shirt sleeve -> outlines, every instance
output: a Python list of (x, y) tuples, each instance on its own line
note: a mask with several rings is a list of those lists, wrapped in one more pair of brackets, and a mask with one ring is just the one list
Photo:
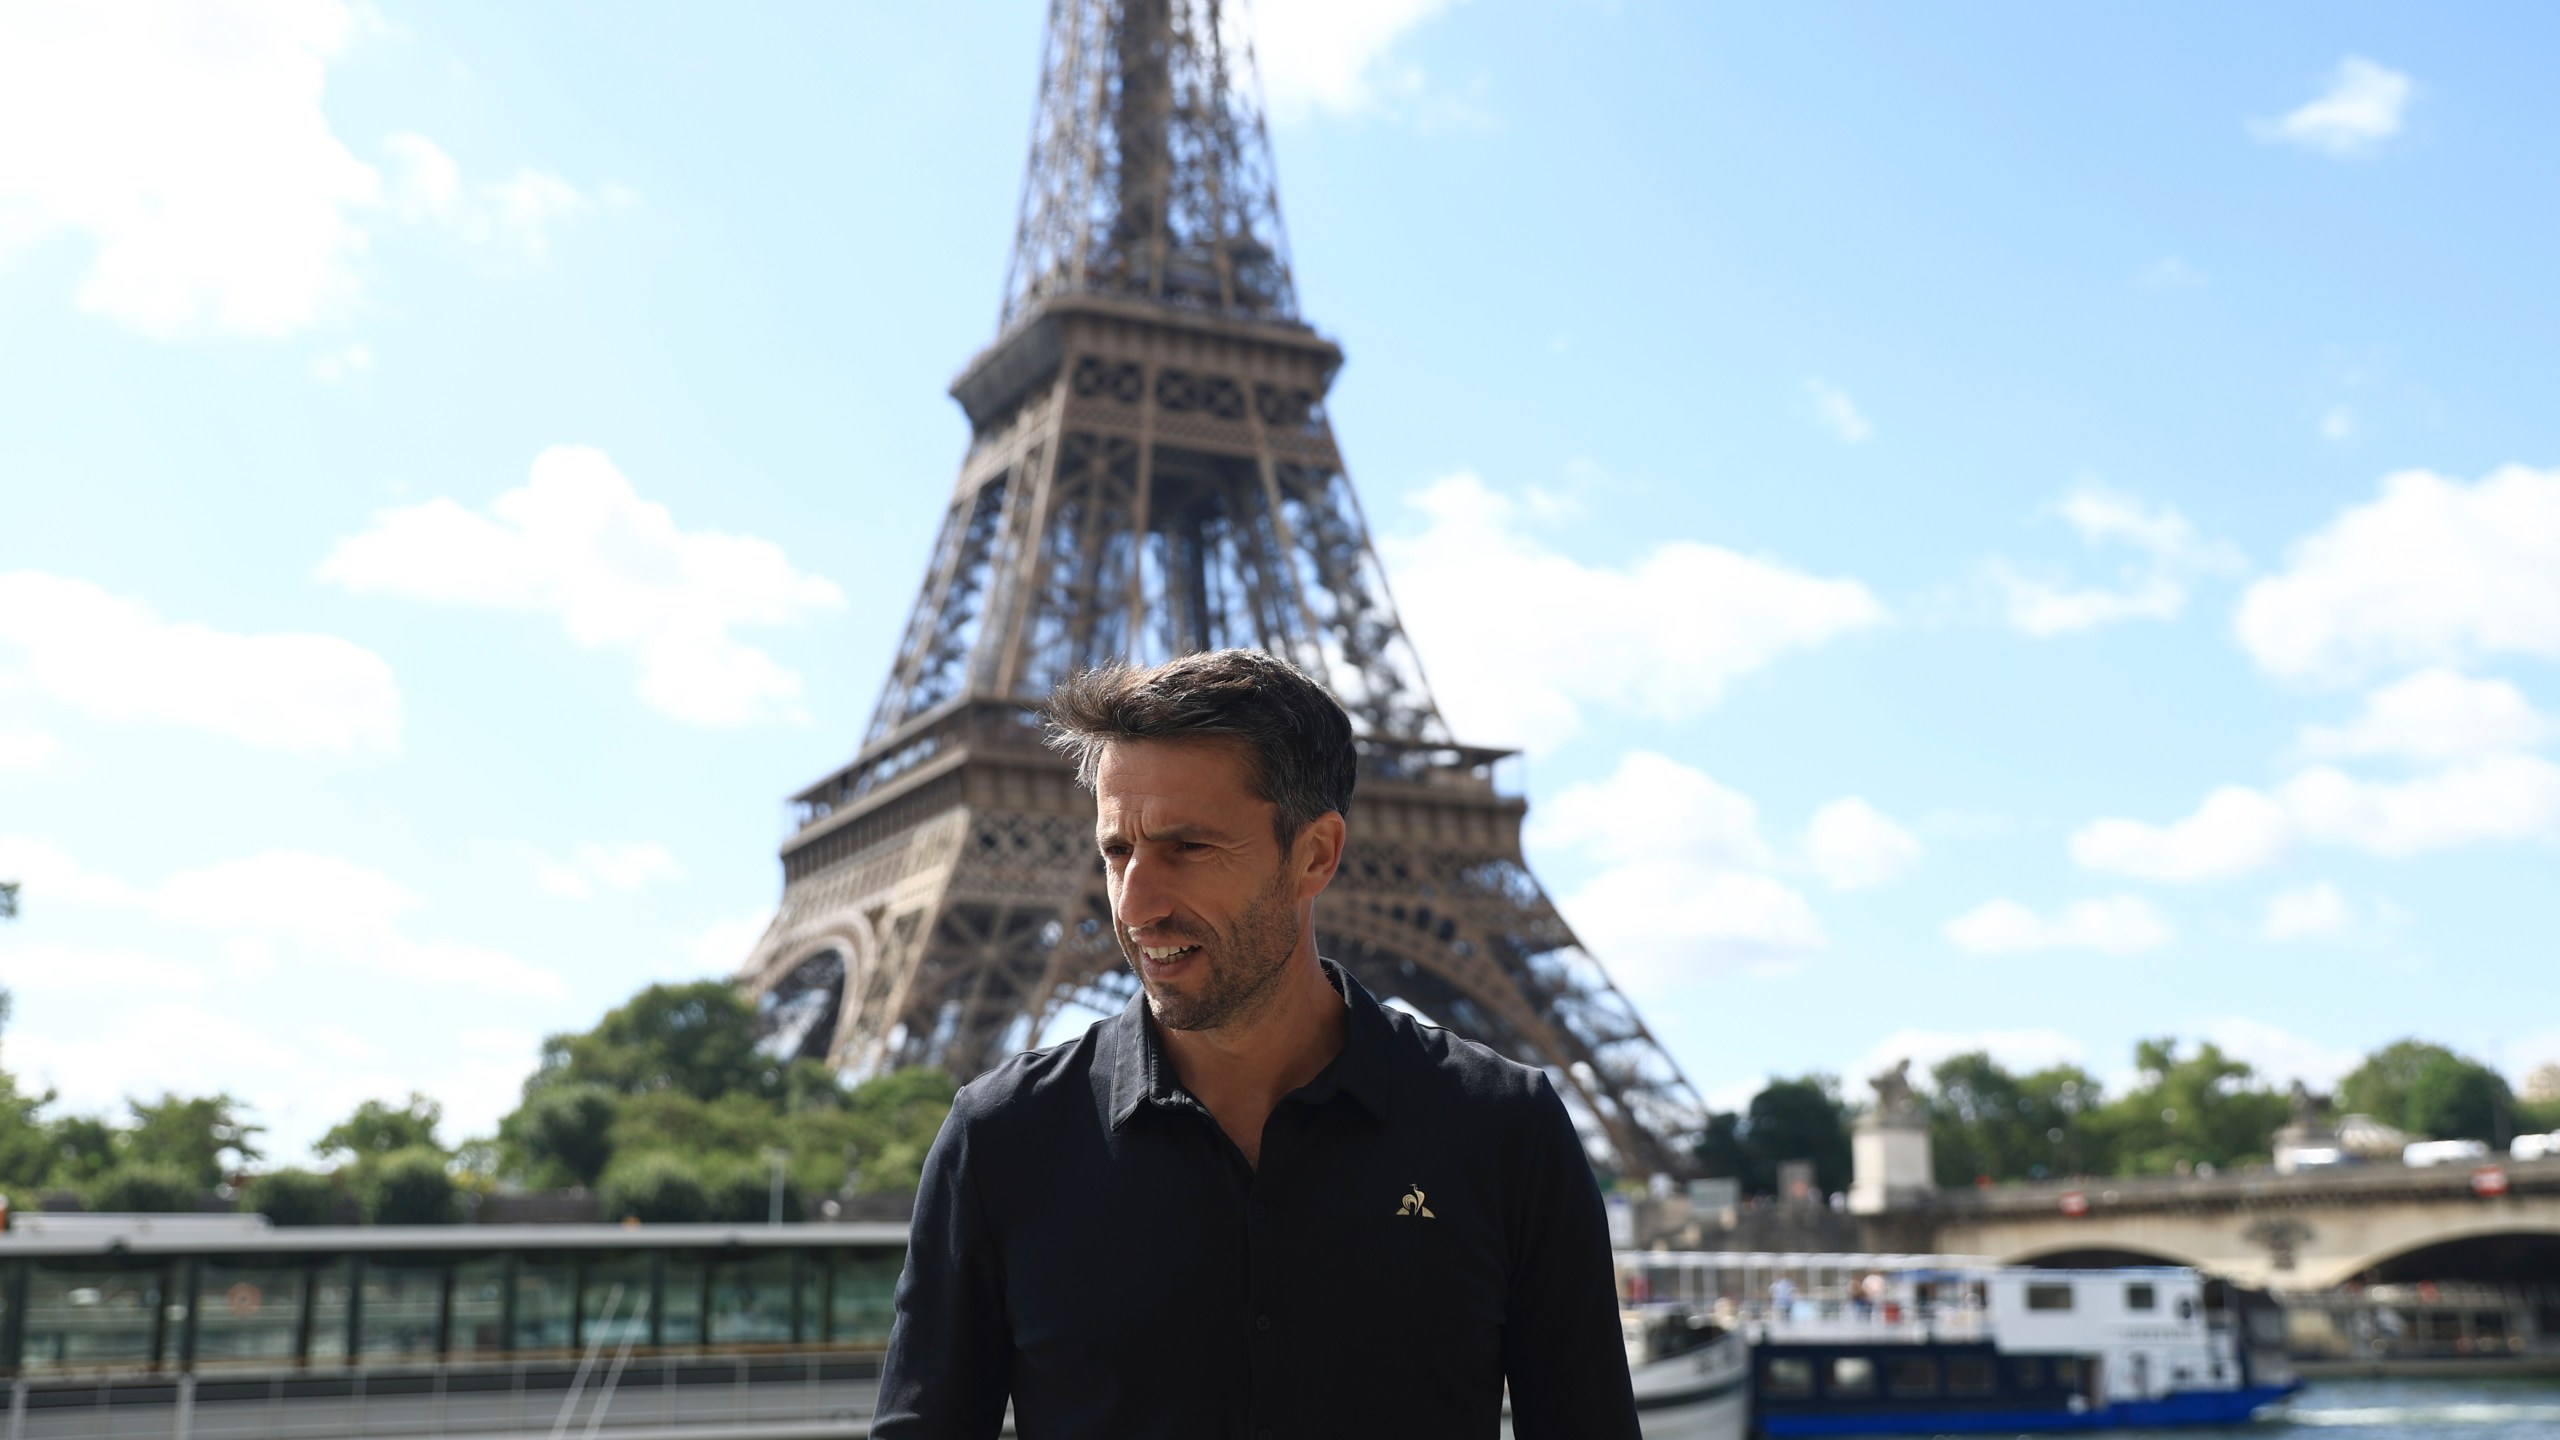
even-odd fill
[(1602, 1195), (1568, 1114), (1546, 1077), (1540, 1076), (1523, 1153), (1524, 1197), (1503, 1336), (1503, 1358), (1516, 1440), (1640, 1440), (1619, 1314), (1613, 1259)]
[(883, 1364), (871, 1434), (874, 1440), (993, 1440), (999, 1434), (1008, 1398), (1012, 1347), (1000, 1253), (978, 1200), (978, 1175), (973, 1172), (974, 1117), (965, 1091), (929, 1151), (920, 1182), (907, 1254), (895, 1294), (895, 1316)]

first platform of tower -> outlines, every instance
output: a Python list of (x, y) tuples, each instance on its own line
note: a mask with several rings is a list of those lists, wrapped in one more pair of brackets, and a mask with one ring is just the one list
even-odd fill
[(1568, 1114), (1544, 1073), (1387, 1008), (1315, 947), (1312, 908), (1343, 859), (1357, 762), (1350, 721), (1328, 691), (1292, 664), (1261, 651), (1223, 649), (1148, 668), (1110, 666), (1071, 677), (1051, 695), (1046, 725), (1097, 801), (1096, 829), (1120, 946), (1142, 988), (1125, 1010), (1065, 1044), (1019, 1055), (963, 1088), (926, 1162), (871, 1434), (879, 1440), (992, 1440), (1009, 1400), (1021, 1435), (1091, 1440), (1491, 1439), (1500, 1432), (1505, 1386), (1520, 1440), (1633, 1440), (1638, 1437), (1601, 1194)]

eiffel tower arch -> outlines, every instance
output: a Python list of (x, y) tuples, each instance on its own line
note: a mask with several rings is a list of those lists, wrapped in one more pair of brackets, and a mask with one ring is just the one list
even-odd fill
[(934, 1063), (966, 1079), (1034, 1041), (1071, 1006), (1116, 1010), (1135, 989), (1113, 941), (1089, 798), (1041, 743), (1035, 712), (1058, 679), (1109, 658), (1151, 663), (1208, 648), (1249, 645), (1284, 655), (1327, 682), (1353, 718), (1363, 765), (1344, 867), (1316, 908), (1319, 946), (1374, 990), (1522, 1061), (1547, 1067), (1627, 1173), (1682, 1172), (1702, 1107), (1681, 1073), (1554, 908), (1521, 857), (1522, 800), (1495, 787), (1496, 750), (1458, 743), (1441, 717), (1396, 612), (1324, 408), (1343, 353), (1298, 316), (1251, 54), (1232, 0), (1052, 0), (1031, 152), (998, 336), (951, 385), (973, 434), (892, 671), (855, 759), (797, 796), (778, 914), (741, 969), (775, 1047), (861, 1073)]

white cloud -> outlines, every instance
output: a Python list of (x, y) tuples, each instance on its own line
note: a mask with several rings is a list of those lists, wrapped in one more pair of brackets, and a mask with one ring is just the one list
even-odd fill
[(2154, 261), (2137, 271), (2134, 278), (2137, 286), (2156, 291), (2179, 291), (2205, 288), (2210, 282), (2209, 276), (2176, 255), (2168, 255)]
[(2342, 893), (2325, 881), (2280, 891), (2269, 899), (2261, 929), (2262, 936), (2273, 941), (2332, 938), (2345, 933), (2353, 924), (2352, 910)]
[(2149, 901), (2133, 895), (2073, 902), (2051, 917), (2040, 916), (2014, 901), (1998, 898), (1952, 919), (1942, 927), (1945, 937), (1959, 948), (1973, 954), (2011, 954), (2066, 950), (2089, 950), (2116, 956), (2133, 955), (2162, 947), (2175, 939), (2174, 929)]
[(392, 144), (393, 185), (335, 134), (323, 104), (328, 72), (366, 28), (362, 11), (333, 0), (151, 0), (115, 5), (36, 0), (0, 6), (0, 135), (42, 140), (0, 147), (0, 261), (58, 235), (74, 237), (95, 250), (77, 295), (81, 307), (158, 338), (213, 332), (274, 338), (341, 320), (362, 293), (374, 229), (384, 219), (417, 218), (445, 225), (469, 242), (538, 261), (554, 223), (592, 207), (580, 191), (536, 170), (472, 190), (449, 176), (450, 211), (428, 215), (416, 209), (415, 146)]
[(298, 851), (270, 851), (175, 873), (153, 886), (140, 885), (89, 869), (49, 842), (25, 836), (0, 836), (0, 869), (25, 882), (26, 901), (138, 910), (172, 928), (217, 936), (230, 966), (245, 973), (262, 972), (286, 956), (317, 965), (354, 968), (430, 985), (516, 995), (555, 996), (566, 992), (560, 977), (497, 950), (449, 941), (418, 939), (402, 922), (424, 902), (387, 874), (339, 857)]
[(498, 496), (484, 515), (444, 498), (379, 514), (370, 529), (339, 542), (318, 570), (320, 577), (360, 593), (378, 593), (437, 603), (553, 615), (580, 645), (629, 651), (640, 661), (640, 694), (652, 707), (687, 723), (727, 727), (775, 717), (802, 718), (800, 676), (730, 634), (734, 627), (791, 624), (842, 605), (842, 595), (830, 581), (795, 570), (779, 546), (759, 538), (679, 529), (666, 506), (641, 499), (601, 450), (555, 445), (535, 458), (527, 485)]
[(1664, 996), (1699, 978), (1732, 969), (1783, 970), (1827, 944), (1825, 928), (1801, 893), (1767, 872), (1779, 859), (1760, 831), (1756, 805), (1701, 772), (1651, 752), (1635, 751), (1606, 780), (1571, 785), (1534, 813), (1532, 837), (1537, 843), (1577, 849), (1603, 867), (1592, 879), (1559, 899), (1559, 907), (1619, 984), (1638, 996)]
[(2352, 1048), (2325, 1044), (2266, 1022), (2240, 1016), (2206, 1016), (2183, 1027), (2215, 1045), (2227, 1055), (2248, 1062), (2262, 1079), (2281, 1087), (2298, 1079), (2314, 1090), (2328, 1090), (2364, 1060), (2362, 1053)]
[(2560, 725), (2538, 711), (2518, 688), (2505, 680), (2471, 678), (2444, 667), (2430, 667), (2368, 693), (2359, 712), (2344, 726), (2306, 728), (2299, 745), (2308, 756), (2323, 757), (2394, 756), (2423, 761), (2445, 761), (2489, 752), (2533, 749), (2560, 735)]
[(1983, 1052), (2012, 1073), (2028, 1073), (2061, 1065), (2085, 1065), (2088, 1048), (2074, 1036), (2048, 1028), (1948, 1031), (1906, 1027), (1881, 1038), (1843, 1071), (1844, 1079), (1857, 1089), (1871, 1091), (1868, 1081), (1905, 1058), (1911, 1062), (1911, 1079), (1923, 1083), (1933, 1067), (1959, 1054)]
[(1670, 721), (1712, 708), (1731, 682), (1781, 657), (1887, 621), (1886, 607), (1857, 580), (1823, 578), (1694, 540), (1667, 541), (1625, 567), (1590, 566), (1547, 547), (1524, 525), (1519, 506), (1468, 472), (1435, 482), (1415, 501), (1429, 522), (1420, 534), (1380, 538), (1407, 628), (1428, 660), (1434, 689), (1453, 725), (1473, 739), (1551, 749), (1582, 729), (1584, 707), (1616, 709)]
[(684, 871), (664, 846), (655, 842), (611, 844), (588, 842), (578, 845), (566, 861), (528, 849), (528, 859), (533, 863), (537, 885), (550, 893), (567, 899), (587, 900), (601, 890), (625, 894), (636, 892), (654, 881), (679, 879)]
[(1831, 802), (1816, 811), (1806, 829), (1802, 849), (1808, 861), (1828, 884), (1841, 891), (1883, 885), (1905, 873), (1921, 856), (1921, 846), (1911, 832), (1857, 796)]
[(2356, 777), (2329, 766), (2313, 766), (2266, 792), (2231, 785), (2214, 790), (2194, 814), (2163, 827), (2117, 817), (2095, 821), (2070, 837), (2071, 856), (2086, 869), (2176, 884), (2229, 878), (2267, 868), (2298, 844), (2332, 845), (2390, 858), (2480, 843), (2560, 839), (2560, 766), (2535, 755), (2508, 752), (2468, 758), (2406, 780), (2382, 781)]
[[(560, 176), (524, 167), (507, 179), (466, 187), (458, 164), (432, 140), (413, 132), (397, 132), (386, 138), (382, 146), (392, 161), (387, 196), (396, 213), (407, 219), (433, 224), (464, 244), (521, 264), (540, 265), (549, 259), (554, 227), (595, 211), (599, 202)], [(616, 185), (608, 201), (618, 208), (634, 202), (631, 192)]]
[(324, 353), (311, 360), (309, 371), (314, 378), (326, 384), (341, 384), (370, 372), (374, 362), (373, 352), (368, 345), (357, 342)]
[(2325, 93), (2276, 120), (2252, 120), (2250, 130), (2261, 141), (2290, 144), (2340, 157), (2368, 153), (2403, 129), (2405, 112), (2416, 91), (2410, 77), (2357, 55), (2342, 59)]
[(1874, 428), (1845, 391), (1818, 377), (1810, 377), (1803, 382), (1803, 388), (1815, 420), (1846, 444), (1859, 444), (1873, 437)]
[[(1278, 123), (1295, 123), (1317, 114), (1356, 115), (1419, 96), (1428, 82), (1418, 66), (1395, 60), (1394, 51), (1408, 34), (1449, 7), (1452, 0), (1290, 0), (1252, 7), (1253, 47), (1271, 116)], [(1244, 7), (1236, 6), (1228, 13), (1242, 15)]]
[(2027, 576), (2001, 560), (1989, 566), (1993, 583), (2003, 592), (2008, 621), (2019, 632), (2042, 639), (2130, 619), (2173, 619), (2184, 610), (2191, 584), (2200, 577), (2237, 570), (2245, 563), (2233, 546), (2204, 536), (2172, 506), (2145, 507), (2141, 502), (2092, 483), (2077, 486), (2058, 506), (2058, 512), (2088, 548), (2129, 552), (2109, 586), (2076, 586)]
[(690, 979), (712, 976), (726, 977), (736, 974), (772, 921), (773, 911), (768, 908), (740, 914), (711, 924), (685, 938), (677, 956), (663, 971), (666, 977)]
[(2494, 654), (2520, 654), (2560, 660), (2560, 472), (2508, 465), (2472, 486), (2421, 470), (2388, 475), (2378, 498), (2347, 510), (2291, 548), (2284, 570), (2250, 585), (2236, 614), (2237, 637), (2262, 668), (2281, 679), (2349, 683), (2381, 671), (2428, 665), (2454, 665)]
[(60, 751), (58, 738), (45, 732), (28, 730), (0, 730), (0, 772), (38, 770), (44, 768)]
[(88, 582), (24, 571), (0, 575), (0, 682), (14, 675), (39, 693), (103, 720), (163, 723), (204, 730), (262, 748), (299, 752), (389, 751), (398, 748), (402, 704), (389, 667), (377, 655), (342, 639), (308, 634), (234, 635), (194, 623), (164, 621), (141, 602), (117, 597)]
[(2223, 786), (2210, 793), (2194, 814), (2164, 827), (2118, 818), (2099, 819), (2071, 835), (2068, 844), (2073, 860), (2085, 869), (2171, 883), (2186, 883), (2227, 878), (2260, 870), (2281, 858), (2292, 838), (2291, 822), (2281, 803), (2262, 792), (2242, 786)]
[(20, 139), (0, 149), (0, 254), (63, 231), (95, 244), (96, 258), (80, 288), (80, 305), (156, 336), (205, 327), (270, 337), (309, 327), (341, 309), (357, 290), (368, 240), (355, 215), (377, 198), (378, 176), (336, 139), (321, 105), (326, 70), (350, 40), (351, 12), (330, 0), (252, 0), (216, 5), (184, 0), (114, 6), (60, 1), (0, 7), (0, 132)]

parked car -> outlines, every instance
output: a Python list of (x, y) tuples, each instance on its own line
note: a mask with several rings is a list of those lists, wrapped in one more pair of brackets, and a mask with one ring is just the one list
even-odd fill
[(2509, 1151), (2511, 1159), (2523, 1161), (2560, 1157), (2560, 1132), (2520, 1135), (2511, 1142)]
[(2430, 1140), (2410, 1143), (2401, 1153), (2404, 1166), (2415, 1168), (2474, 1163), (2488, 1160), (2492, 1153), (2486, 1143), (2476, 1140)]

